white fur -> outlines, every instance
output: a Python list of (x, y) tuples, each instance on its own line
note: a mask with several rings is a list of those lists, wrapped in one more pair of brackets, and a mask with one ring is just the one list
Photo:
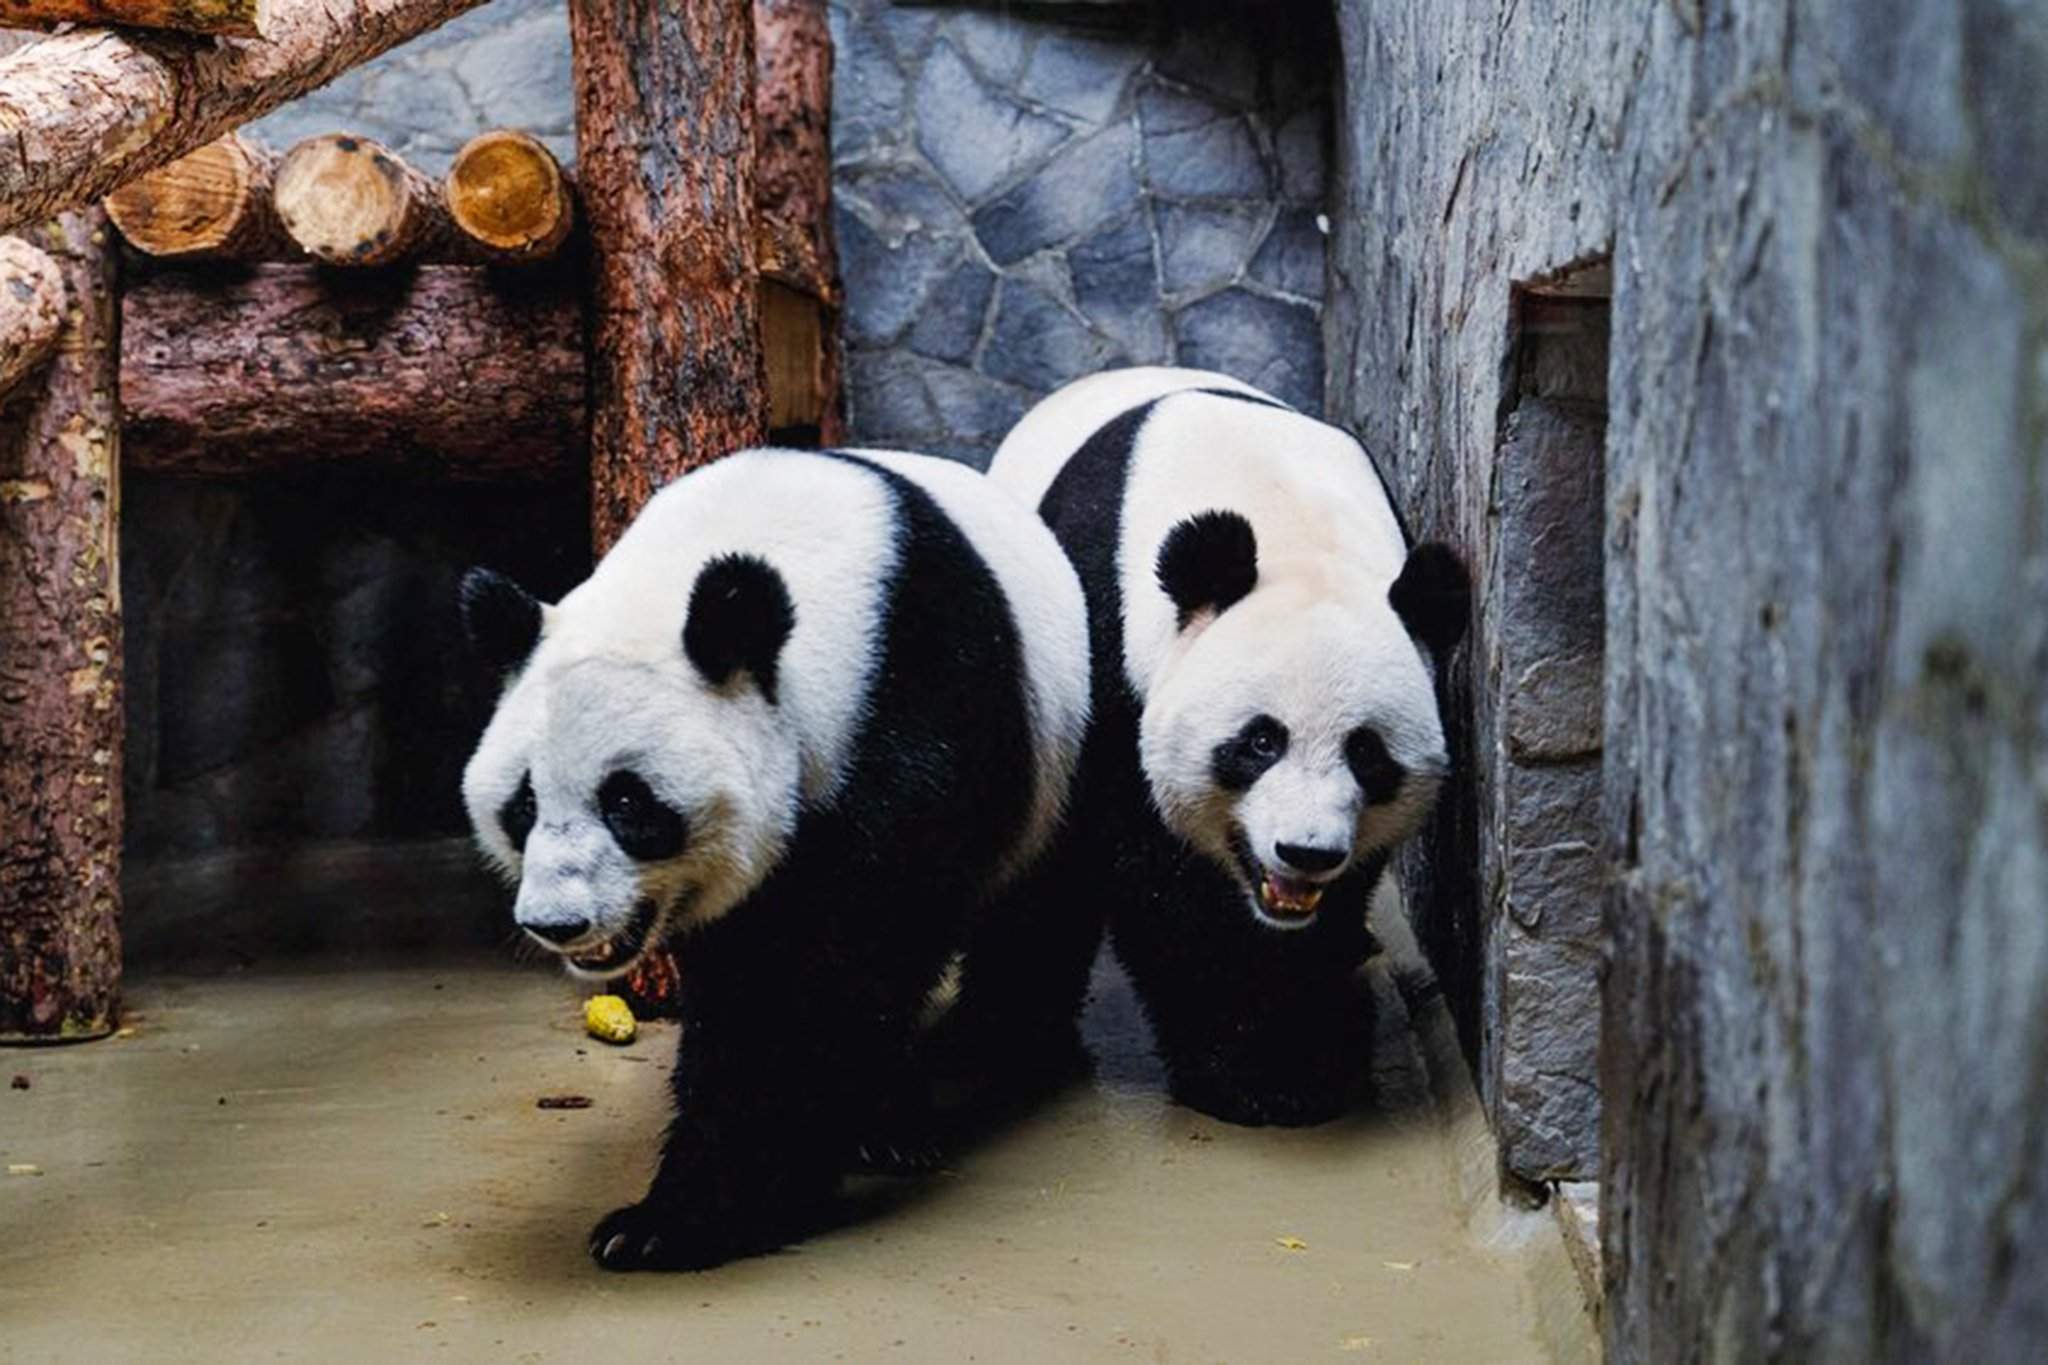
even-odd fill
[[(741, 902), (781, 859), (801, 808), (837, 798), (879, 660), (878, 623), (884, 585), (896, 566), (894, 502), (875, 471), (805, 452), (761, 450), (734, 454), (659, 491), (589, 578), (545, 614), (541, 642), (508, 687), (464, 775), (464, 801), (485, 855), (520, 886), (514, 914), (524, 926), (587, 920), (591, 931), (565, 948), (579, 952), (618, 936), (644, 903), (660, 909), (654, 932), (711, 922)], [(1025, 650), (1037, 762), (1033, 818), (1011, 861), (1042, 845), (1062, 805), (1086, 717), (1087, 645), (1078, 582), (1048, 531), (962, 466), (918, 456), (879, 454), (871, 457), (925, 486), (991, 565), (1016, 610)], [(691, 590), (708, 560), (727, 553), (750, 553), (773, 565), (788, 589), (796, 620), (778, 662), (775, 706), (744, 676), (718, 688), (705, 681), (682, 651), (683, 625)], [(594, 794), (608, 772), (630, 767), (690, 823), (685, 854), (664, 863), (637, 864), (618, 849), (598, 814)], [(504, 833), (498, 813), (530, 772), (540, 816), (522, 857)]]
[[(1142, 705), (1139, 759), (1166, 825), (1232, 874), (1268, 921), (1230, 846), (1230, 829), (1240, 826), (1260, 862), (1275, 863), (1278, 842), (1352, 848), (1345, 865), (1315, 880), (1332, 880), (1360, 858), (1398, 842), (1418, 827), (1448, 766), (1429, 665), (1387, 600), (1408, 550), (1382, 485), (1357, 441), (1338, 429), (1296, 412), (1188, 390), (1256, 391), (1224, 375), (1155, 368), (1107, 372), (1060, 390), (1034, 408), (998, 451), (989, 475), (1036, 506), (1063, 466), (1093, 432), (1123, 411), (1158, 398), (1134, 445), (1116, 560), (1124, 610), (1124, 672)], [(1258, 545), (1258, 579), (1252, 594), (1219, 615), (1203, 612), (1184, 629), (1155, 575), (1159, 548), (1175, 524), (1216, 508), (1237, 512), (1251, 522)], [(1291, 732), (1285, 757), (1241, 795), (1218, 790), (1210, 771), (1212, 749), (1260, 712), (1274, 716)], [(1395, 802), (1368, 809), (1344, 759), (1344, 739), (1359, 725), (1373, 726), (1409, 774)]]

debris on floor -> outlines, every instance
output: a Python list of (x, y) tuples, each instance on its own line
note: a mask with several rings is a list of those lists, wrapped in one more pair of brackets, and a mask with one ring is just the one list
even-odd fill
[(572, 1094), (542, 1096), (537, 1100), (536, 1107), (543, 1110), (579, 1110), (591, 1108), (594, 1102), (590, 1096)]

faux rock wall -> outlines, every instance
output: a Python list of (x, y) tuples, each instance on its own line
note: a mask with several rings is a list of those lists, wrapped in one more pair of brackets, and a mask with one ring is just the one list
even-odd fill
[[(1614, 282), (1605, 495), (1606, 641), (1601, 855), (1607, 864), (1602, 1231), (1609, 1357), (1618, 1361), (2036, 1359), (2048, 1327), (2048, 715), (2048, 180), (2048, 12), (2015, 0), (1778, 0), (1620, 7), (1584, 0), (1445, 6), (1421, 0), (1346, 1), (1329, 345), (1331, 407), (1391, 458), (1399, 493), (1423, 527), (1480, 547), (1499, 450), (1510, 287), (1612, 248)], [(1490, 1044), (1478, 1002), (1489, 937), (1469, 865), (1445, 857), (1415, 888), (1421, 928), (1480, 1048)], [(1471, 850), (1481, 795), (1467, 781), (1439, 829), (1438, 855)], [(1476, 685), (1467, 665), (1450, 690), (1462, 708)]]
[(981, 464), (1033, 400), (1070, 379), (1113, 365), (1177, 362), (1227, 370), (1312, 410), (1320, 408), (1324, 201), (1330, 54), (1327, 6), (1282, 4), (1217, 11), (1215, 6), (904, 6), (885, 0), (832, 0), (837, 59), (834, 143), (839, 245), (846, 286), (850, 426), (858, 440), (947, 453)]

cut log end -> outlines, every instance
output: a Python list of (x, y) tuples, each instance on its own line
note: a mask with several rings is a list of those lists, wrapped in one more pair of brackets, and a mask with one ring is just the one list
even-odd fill
[(431, 243), (445, 227), (445, 215), (433, 183), (385, 147), (369, 139), (346, 134), (329, 134), (306, 139), (287, 152), (276, 171), (275, 203), (286, 233), (311, 257), (334, 266), (376, 266), (399, 260)]
[(105, 199), (108, 215), (127, 243), (145, 254), (163, 259), (252, 258), (273, 254), (283, 245), (271, 199), (275, 157), (232, 133), (129, 183)]
[(442, 188), (452, 223), (489, 258), (517, 261), (539, 260), (554, 254), (569, 235), (575, 218), (569, 185), (555, 157), (537, 139), (513, 130), (491, 130), (472, 140), (457, 153)]
[(65, 296), (62, 273), (56, 262), (43, 251), (18, 237), (0, 237), (0, 396), (35, 370), (52, 355), (62, 330)]

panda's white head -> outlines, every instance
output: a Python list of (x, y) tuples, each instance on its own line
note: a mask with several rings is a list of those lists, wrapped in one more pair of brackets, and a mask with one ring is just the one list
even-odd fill
[(746, 554), (710, 560), (698, 574), (684, 618), (621, 620), (602, 599), (545, 607), (509, 581), (486, 570), (473, 570), (462, 583), (463, 613), (474, 648), (509, 677), (505, 693), (464, 775), (464, 802), (485, 855), (517, 886), (514, 918), (527, 935), (559, 954), (574, 974), (602, 979), (627, 971), (646, 948), (673, 932), (709, 923), (743, 900), (777, 862), (793, 828), (801, 766), (796, 743), (777, 711), (777, 663), (796, 618), (784, 581), (767, 562)]
[(1242, 887), (1252, 914), (1271, 927), (1293, 929), (1311, 924), (1325, 889), (1354, 867), (1412, 834), (1426, 817), (1449, 766), (1432, 673), (1422, 650), (1441, 656), (1461, 637), (1468, 612), (1470, 583), (1458, 557), (1439, 543), (1417, 545), (1394, 583), (1351, 580), (1326, 564), (1295, 562), (1262, 576), (1253, 528), (1243, 516), (1218, 510), (1184, 520), (1163, 541), (1156, 564), (1159, 582), (1176, 609), (1180, 632), (1147, 697), (1139, 728), (1142, 764), (1156, 804), (1168, 826), (1228, 873)]

